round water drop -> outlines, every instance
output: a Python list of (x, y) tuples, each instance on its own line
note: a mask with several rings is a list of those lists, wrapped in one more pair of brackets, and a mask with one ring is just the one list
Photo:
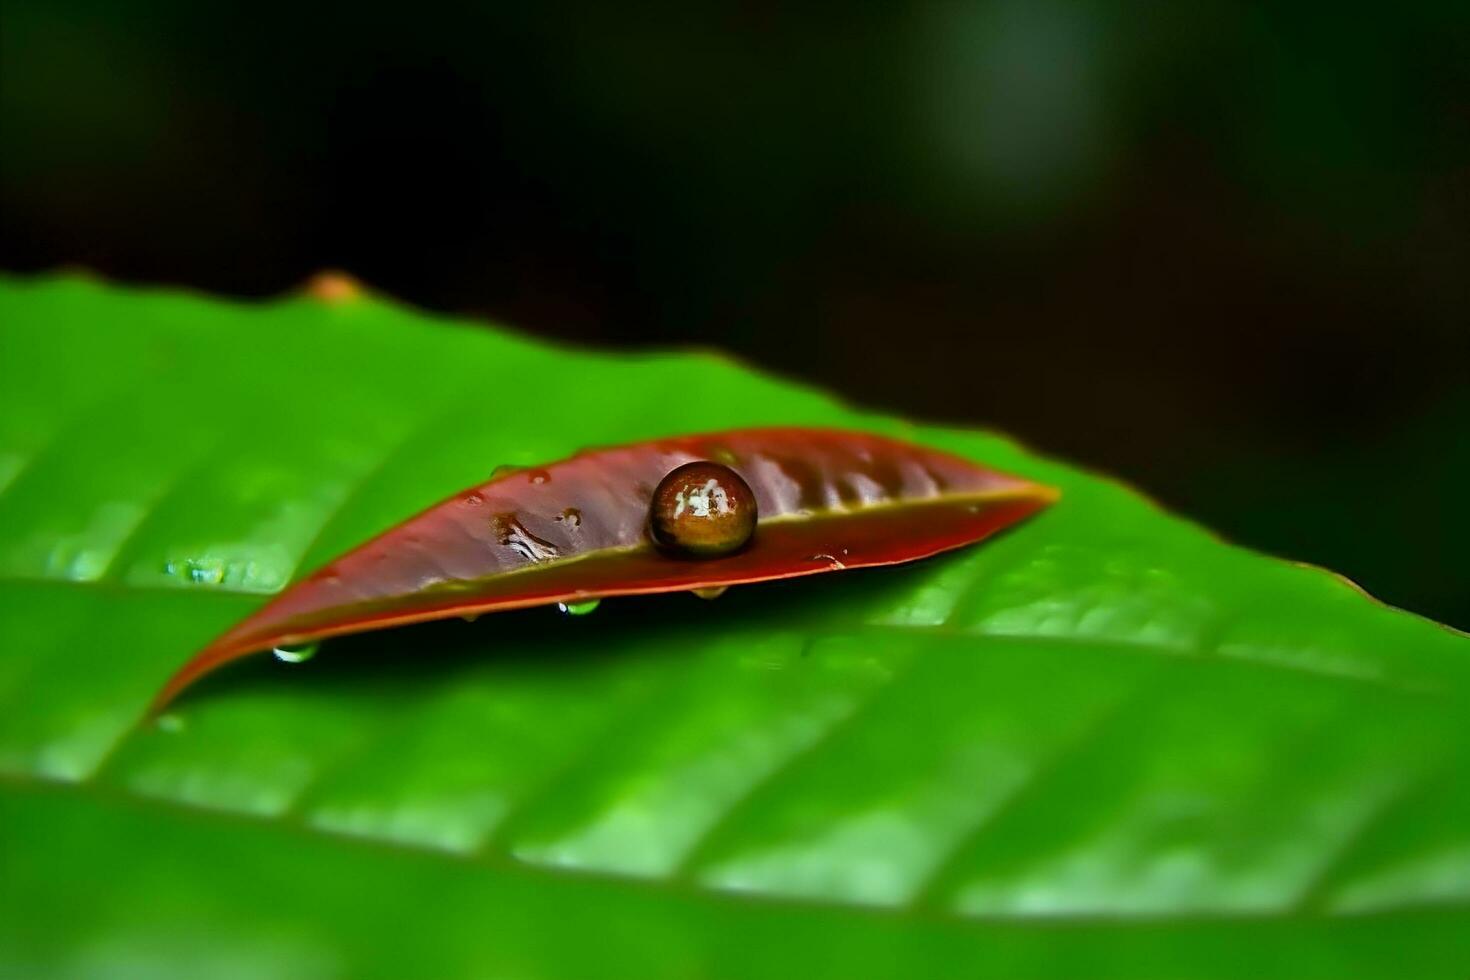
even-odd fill
[(696, 588), (691, 590), (694, 595), (702, 599), (711, 600), (718, 598), (727, 591), (728, 586), (710, 586), (706, 587)]
[(654, 542), (668, 554), (686, 558), (709, 559), (733, 554), (748, 544), (755, 530), (758, 507), (751, 489), (735, 470), (715, 462), (697, 461), (679, 466), (666, 475), (655, 489), (650, 506), (649, 530)]
[(280, 661), (292, 664), (299, 664), (311, 659), (318, 650), (319, 644), (315, 643), (276, 646), (273, 650), (274, 656)]
[(558, 602), (558, 609), (565, 614), (581, 616), (592, 612), (600, 605), (600, 599), (595, 598), (578, 602)]

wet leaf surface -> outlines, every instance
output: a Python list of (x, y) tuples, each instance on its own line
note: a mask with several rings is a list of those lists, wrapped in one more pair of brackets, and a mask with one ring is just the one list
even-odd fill
[[(1470, 955), (1470, 642), (1366, 598), (1333, 576), (1232, 548), (1108, 481), (1049, 462), (990, 434), (907, 426), (706, 356), (608, 356), (546, 348), (513, 335), (441, 321), (369, 298), (245, 305), (56, 280), (4, 283), (0, 298), (0, 973), (31, 977), (130, 972), (151, 977), (264, 976), (1458, 976)], [(738, 587), (711, 603), (684, 593), (609, 600), (581, 617), (536, 608), (329, 640), (302, 663), (253, 658), (207, 677), (153, 722), (138, 725), (150, 698), (177, 664), (311, 570), (505, 464), (531, 468), (579, 450), (686, 432), (776, 425), (866, 430), (942, 450), (1063, 491), (1057, 504), (986, 544), (896, 567)]]
[[(551, 604), (573, 614), (592, 612), (604, 597), (685, 591), (714, 599), (730, 586), (907, 562), (979, 541), (1051, 504), (1057, 492), (938, 451), (865, 433), (795, 428), (770, 428), (681, 437), (584, 452), (564, 461), (503, 474), (454, 495), (322, 567), (208, 646), (170, 679), (155, 706), (160, 708), (210, 670), (248, 653), (271, 650), (284, 662), (302, 663), (323, 638), (403, 624)], [(726, 555), (670, 554), (672, 541), (658, 547), (649, 532), (650, 515), (658, 505), (696, 529), (719, 518), (718, 508), (701, 499), (702, 516), (684, 504), (725, 475), (748, 521)], [(699, 482), (674, 488), (655, 501), (669, 475), (694, 472)]]

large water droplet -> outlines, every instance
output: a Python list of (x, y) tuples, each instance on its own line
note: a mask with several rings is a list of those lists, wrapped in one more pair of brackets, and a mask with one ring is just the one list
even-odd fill
[(755, 530), (758, 509), (754, 496), (747, 483), (733, 469), (708, 461), (695, 461), (676, 467), (665, 476), (654, 491), (650, 505), (649, 532), (655, 543), (667, 553), (678, 557), (706, 559), (729, 555), (745, 547)]
[(558, 602), (558, 609), (565, 614), (581, 616), (592, 612), (600, 605), (600, 599), (595, 598), (578, 602)]
[(702, 599), (711, 600), (718, 598), (727, 591), (728, 586), (712, 586), (692, 589), (693, 594)]
[(319, 643), (307, 643), (305, 644), (281, 645), (274, 648), (273, 653), (276, 658), (283, 662), (294, 664), (302, 663), (312, 658), (319, 648)]

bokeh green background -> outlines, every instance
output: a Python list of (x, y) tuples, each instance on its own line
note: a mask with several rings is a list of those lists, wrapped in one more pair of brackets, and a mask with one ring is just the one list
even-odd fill
[(613, 345), (713, 345), (886, 411), (1008, 430), (1041, 449), (1114, 473), (1243, 543), (1342, 570), (1388, 601), (1470, 628), (1470, 573), (1458, 553), (1470, 536), (1464, 489), (1470, 474), (1470, 6), (1448, 2), (1360, 12), (1329, 4), (1006, 2), (800, 12), (776, 3), (742, 3), (635, 17), (615, 5), (437, 7), (0, 0), (0, 266), (21, 272), (77, 264), (120, 279), (178, 283), (238, 296), (280, 293), (323, 266), (341, 266), (394, 294), (431, 308), (491, 316), (545, 336)]

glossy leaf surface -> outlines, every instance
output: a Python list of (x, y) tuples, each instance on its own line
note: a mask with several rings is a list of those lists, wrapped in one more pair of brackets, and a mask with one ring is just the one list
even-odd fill
[[(397, 625), (556, 603), (586, 603), (613, 596), (701, 590), (911, 561), (982, 540), (1054, 501), (1056, 491), (935, 451), (871, 434), (818, 429), (772, 428), (680, 437), (581, 453), (567, 460), (502, 475), (454, 495), (324, 566), (219, 638), (180, 670), (161, 693), (161, 705), (213, 668), (247, 653), (311, 644), (323, 638)], [(665, 475), (686, 463), (713, 460), (735, 469), (751, 487), (760, 517), (755, 537), (738, 553), (705, 561), (670, 556), (653, 545), (646, 528), (654, 489)]]
[[(1470, 946), (1470, 642), (1365, 598), (1331, 575), (1234, 549), (1109, 482), (1047, 461), (986, 433), (909, 427), (705, 356), (619, 357), (553, 350), (507, 334), (446, 323), (370, 299), (330, 306), (299, 299), (251, 307), (57, 281), (4, 284), (0, 306), (0, 974), (35, 977), (129, 973), (152, 977), (659, 976), (1462, 976)], [(173, 667), (296, 578), (503, 464), (532, 465), (588, 447), (657, 438), (694, 391), (699, 430), (794, 424), (883, 432), (1062, 489), (1058, 504), (983, 546), (896, 567), (734, 589), (714, 603), (681, 594), (614, 601), (581, 618), (535, 609), (331, 640), (306, 664), (251, 660), (206, 679), (146, 728), (135, 723)]]

